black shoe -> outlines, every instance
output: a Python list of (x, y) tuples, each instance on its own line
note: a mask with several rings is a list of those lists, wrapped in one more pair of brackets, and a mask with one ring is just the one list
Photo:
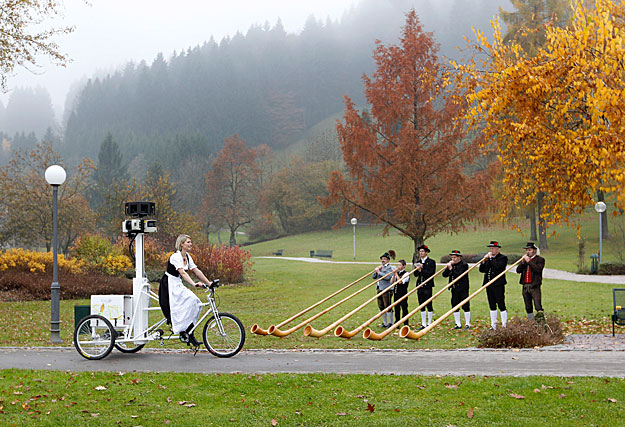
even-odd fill
[(193, 347), (198, 348), (201, 346), (201, 343), (195, 338), (193, 334), (190, 334), (189, 337), (189, 345)]
[(462, 329), (462, 327), (458, 325), (456, 325), (453, 329), (455, 330)]
[(463, 329), (468, 330), (472, 327), (469, 325), (465, 325), (465, 328)]
[(421, 325), (419, 328), (419, 330), (422, 330), (426, 328), (425, 326)]

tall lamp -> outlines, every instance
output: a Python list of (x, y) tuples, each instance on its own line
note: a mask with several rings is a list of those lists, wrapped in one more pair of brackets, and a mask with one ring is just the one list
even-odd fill
[(58, 281), (58, 263), (57, 259), (58, 247), (58, 210), (57, 206), (58, 192), (58, 187), (64, 183), (66, 179), (66, 172), (60, 165), (52, 165), (45, 170), (45, 178), (47, 183), (51, 185), (53, 189), (53, 238), (52, 242), (53, 252), (53, 278), (51, 286), (51, 325), (50, 330), (52, 343), (62, 343), (60, 336), (60, 287)]
[(602, 201), (600, 201), (595, 204), (595, 209), (599, 214), (599, 232), (600, 240), (599, 238), (600, 243), (599, 256), (599, 263), (602, 263), (602, 221), (601, 214), (606, 211), (606, 204)]
[(357, 224), (357, 219), (354, 217), (353, 217), (350, 222), (352, 224), (353, 228), (353, 259), (356, 260), (356, 245), (355, 228)]

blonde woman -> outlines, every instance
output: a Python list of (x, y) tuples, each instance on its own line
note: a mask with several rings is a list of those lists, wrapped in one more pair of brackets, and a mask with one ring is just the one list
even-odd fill
[[(176, 240), (176, 252), (170, 256), (165, 274), (161, 280), (161, 286), (159, 290), (159, 298), (166, 316), (171, 322), (173, 332), (180, 334), (181, 340), (196, 348), (201, 345), (191, 332), (201, 312), (200, 299), (189, 289), (184, 285), (183, 280), (193, 286), (201, 287), (203, 283), (209, 284), (210, 282), (202, 272), (195, 264), (190, 254), (193, 244), (190, 236), (181, 233)], [(189, 275), (189, 271), (193, 272), (195, 276), (202, 281), (195, 283)], [(165, 296), (170, 304), (163, 304)], [(169, 308), (169, 317), (165, 308)]]

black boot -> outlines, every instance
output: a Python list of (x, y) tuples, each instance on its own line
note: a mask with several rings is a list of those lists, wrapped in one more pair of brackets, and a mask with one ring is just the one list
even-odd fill
[(191, 346), (196, 348), (201, 346), (201, 343), (194, 337), (193, 333), (192, 333), (188, 335), (188, 341)]

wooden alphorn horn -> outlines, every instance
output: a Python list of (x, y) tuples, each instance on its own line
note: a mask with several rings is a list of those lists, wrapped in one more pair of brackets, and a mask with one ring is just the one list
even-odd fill
[[(321, 330), (314, 329), (311, 325), (307, 325), (304, 331), (304, 336), (320, 337), (326, 334), (346, 319), (350, 317), (357, 312), (384, 293), (389, 292), (395, 285), (401, 281), (401, 279), (391, 284), (389, 287), (388, 287), (374, 296), (369, 299), (352, 311), (336, 321), (329, 325), (325, 328)], [(392, 273), (396, 272), (394, 269)]]
[[(366, 274), (342, 288), (329, 295), (321, 300), (302, 311), (294, 315), (275, 326), (277, 328), (281, 327), (311, 310), (345, 290), (364, 279), (375, 271), (375, 269), (370, 272)], [(267, 335), (269, 334), (268, 330), (262, 329), (258, 324), (254, 324), (251, 328), (251, 332), (255, 334), (262, 335)]]
[[(361, 325), (357, 328), (351, 331), (347, 331), (341, 326), (337, 327), (334, 332), (335, 336), (345, 338), (350, 338), (354, 336), (364, 328), (373, 322), (380, 317), (386, 312), (420, 288), (439, 274), (445, 269), (441, 269), (412, 290), (408, 292), (405, 296), (396, 301), (388, 307), (382, 311), (378, 313), (373, 317)], [(402, 278), (393, 285), (397, 284), (403, 280), (403, 275)], [(412, 274), (416, 269), (416, 268), (411, 271), (407, 274)]]
[[(415, 314), (450, 287), (460, 279), (485, 260), (487, 256), (484, 256), (481, 260), (468, 269), (455, 279), (449, 283), (427, 300), (394, 324), (381, 333), (377, 333), (369, 328), (367, 328), (363, 334), (363, 338), (373, 340), (380, 340), (384, 338), (400, 325)], [(403, 299), (403, 296), (401, 299), (394, 303), (395, 305)], [(416, 288), (410, 292), (414, 292), (417, 288)], [(442, 270), (443, 272), (446, 267)]]
[(454, 307), (427, 327), (417, 332), (411, 331), (409, 326), (402, 327), (400, 331), (400, 337), (418, 340), (427, 333), (439, 324), (446, 318), (489, 286), (495, 281), (506, 273), (522, 261), (522, 257), (501, 273), (496, 276)]
[(344, 302), (353, 297), (359, 294), (371, 286), (378, 283), (381, 279), (382, 280), (389, 275), (395, 273), (392, 271), (378, 279), (365, 286), (359, 290), (344, 298), (336, 303), (304, 321), (301, 323), (285, 331), (278, 329), (275, 325), (271, 325), (268, 330), (268, 334), (280, 337), (286, 336), (294, 332), (307, 324), (312, 321), (325, 314)]

